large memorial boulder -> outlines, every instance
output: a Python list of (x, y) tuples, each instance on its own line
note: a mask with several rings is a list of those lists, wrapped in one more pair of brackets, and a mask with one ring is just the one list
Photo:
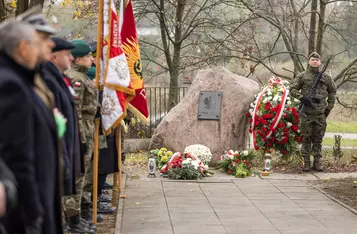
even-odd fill
[[(151, 141), (150, 148), (156, 148), (165, 147), (171, 150), (183, 152), (187, 146), (195, 144), (201, 144), (207, 146), (212, 151), (212, 158), (211, 163), (216, 163), (219, 155), (228, 149), (234, 149), (236, 150), (245, 148), (247, 143), (247, 138), (249, 134), (247, 130), (247, 119), (244, 114), (248, 112), (250, 103), (254, 101), (254, 95), (258, 92), (259, 88), (258, 83), (252, 80), (232, 73), (224, 67), (215, 67), (202, 70), (198, 73), (186, 95), (163, 119), (156, 129)], [(202, 120), (198, 119), (198, 113), (199, 97), (201, 91), (222, 92), (221, 111), (219, 120)]]

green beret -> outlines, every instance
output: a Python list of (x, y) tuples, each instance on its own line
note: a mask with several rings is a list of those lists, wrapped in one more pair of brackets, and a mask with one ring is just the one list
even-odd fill
[(317, 58), (321, 60), (321, 56), (316, 52), (312, 52), (309, 57), (309, 59), (313, 57), (313, 58)]
[(92, 49), (86, 41), (82, 40), (74, 40), (73, 39), (72, 44), (76, 47), (72, 49), (71, 52), (74, 58), (75, 57), (83, 57), (87, 55), (91, 52), (92, 52)]

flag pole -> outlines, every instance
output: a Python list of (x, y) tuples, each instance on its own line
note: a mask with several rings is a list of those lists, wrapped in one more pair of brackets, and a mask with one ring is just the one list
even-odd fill
[[(97, 223), (97, 212), (98, 190), (98, 159), (99, 149), (98, 140), (99, 132), (100, 118), (95, 118), (95, 127), (94, 144), (93, 167), (93, 200), (92, 223), (95, 224)], [(98, 3), (99, 4), (98, 11), (99, 9), (98, 16), (97, 41), (96, 67), (96, 72), (95, 85), (98, 90), (99, 90), (99, 82), (100, 66), (100, 62), (102, 50), (101, 46), (102, 44), (102, 31), (103, 9), (103, 0), (99, 0)]]

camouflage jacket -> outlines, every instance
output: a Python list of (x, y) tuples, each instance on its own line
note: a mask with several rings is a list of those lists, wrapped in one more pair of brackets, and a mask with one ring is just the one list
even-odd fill
[[(322, 114), (327, 110), (331, 110), (333, 107), (335, 102), (337, 89), (335, 84), (331, 77), (324, 73), (320, 81), (315, 90), (315, 94), (312, 99), (312, 107), (306, 107), (305, 113), (309, 115), (318, 115)], [(293, 97), (300, 100), (303, 96), (307, 96), (317, 76), (317, 72), (311, 68), (301, 73), (295, 78), (290, 87), (290, 92)]]
[(97, 111), (98, 105), (98, 92), (93, 82), (89, 79), (87, 73), (89, 69), (82, 66), (73, 65), (72, 69), (65, 72), (65, 75), (68, 76), (71, 80), (72, 85), (75, 92), (74, 99), (78, 116), (81, 136), (81, 140), (84, 144), (86, 142), (86, 138), (93, 138), (94, 134), (94, 119)]

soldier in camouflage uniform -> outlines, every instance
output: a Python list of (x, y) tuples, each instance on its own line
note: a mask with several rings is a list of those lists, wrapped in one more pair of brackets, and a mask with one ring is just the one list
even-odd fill
[(309, 64), (308, 69), (297, 76), (291, 86), (291, 95), (301, 101), (305, 105), (306, 109), (305, 108), (306, 117), (301, 116), (300, 128), (302, 137), (302, 144), (301, 153), (304, 158), (304, 171), (310, 171), (310, 154), (313, 153), (314, 157), (313, 166), (312, 170), (321, 171), (324, 169), (323, 168), (320, 162), (321, 156), (322, 142), (326, 128), (326, 119), (333, 107), (335, 102), (336, 90), (336, 85), (330, 76), (324, 73), (315, 91), (315, 96), (310, 99), (306, 98), (317, 76), (321, 62), (321, 58), (319, 54), (314, 51), (309, 57)]
[(74, 210), (78, 210), (79, 203), (81, 206), (81, 216), (88, 222), (90, 227), (95, 231), (95, 226), (89, 222), (90, 211), (89, 207), (91, 203), (91, 194), (93, 187), (93, 171), (92, 156), (94, 148), (94, 121), (98, 106), (98, 92), (93, 82), (88, 77), (87, 73), (93, 61), (93, 58), (91, 54), (91, 48), (84, 40), (75, 40), (71, 42), (76, 46), (71, 51), (74, 58), (74, 63), (71, 69), (65, 72), (65, 75), (69, 77), (71, 80), (72, 85), (75, 92), (74, 99), (79, 121), (81, 140), (82, 145), (84, 145), (86, 150), (84, 157), (85, 172), (83, 176), (76, 178), (76, 186), (77, 192), (80, 196), (73, 206)]

